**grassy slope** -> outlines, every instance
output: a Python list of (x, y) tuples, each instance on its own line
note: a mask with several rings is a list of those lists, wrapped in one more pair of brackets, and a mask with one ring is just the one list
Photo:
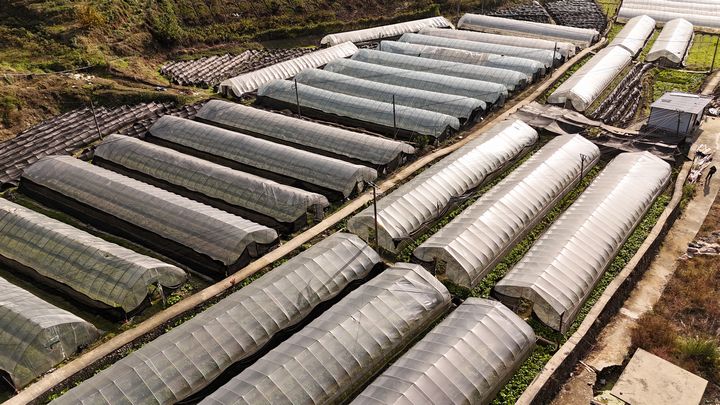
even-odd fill
[[(288, 38), (312, 35), (313, 44), (325, 33), (436, 15), (441, 12), (453, 14), (456, 4), (423, 0), (389, 3), (378, 0), (361, 1), (293, 0), (265, 0), (253, 2), (226, 0), (111, 0), (82, 2), (67, 0), (9, 0), (0, 7), (0, 132), (0, 140), (10, 137), (43, 119), (86, 104), (91, 90), (96, 94), (95, 101), (99, 104), (112, 104), (116, 93), (123, 93), (123, 100), (134, 94), (135, 99), (147, 100), (159, 97), (185, 99), (187, 89), (158, 93), (153, 91), (154, 86), (170, 86), (158, 73), (158, 65), (176, 55), (212, 49), (218, 52), (258, 47), (257, 41), (279, 39), (281, 47)], [(82, 72), (98, 77), (90, 81), (48, 73), (88, 67), (93, 67)], [(462, 10), (479, 9), (480, 0), (462, 2)]]

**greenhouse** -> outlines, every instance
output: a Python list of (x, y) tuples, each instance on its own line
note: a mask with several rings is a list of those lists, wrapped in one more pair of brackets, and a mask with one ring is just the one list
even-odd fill
[[(198, 112), (194, 119), (213, 125), (236, 131), (242, 132), (276, 142), (286, 144), (317, 153), (374, 167), (396, 167), (402, 164), (407, 156), (415, 153), (414, 148), (405, 143), (305, 120), (221, 100), (209, 100)], [(319, 71), (316, 69), (309, 69), (306, 71)]]
[(458, 39), (435, 36), (416, 34), (405, 34), (397, 41), (416, 44), (459, 49), (475, 52), (486, 53), (524, 58), (534, 60), (542, 63), (548, 68), (560, 63), (562, 58), (560, 54), (556, 53), (551, 50), (526, 48), (517, 46), (503, 45), (487, 43)]
[(277, 108), (294, 108), (298, 99), (303, 114), (360, 127), (394, 136), (398, 134), (412, 139), (415, 134), (423, 135), (441, 139), (460, 128), (460, 123), (458, 118), (430, 111), (404, 106), (395, 106), (390, 102), (380, 102), (373, 100), (325, 90), (290, 81), (280, 80), (265, 84), (258, 92), (258, 101), (263, 104)]
[(533, 311), (542, 322), (554, 329), (565, 333), (576, 318), (578, 313), (609, 265), (657, 197), (662, 193), (670, 178), (671, 168), (666, 162), (648, 152), (622, 153), (611, 161), (586, 190), (551, 226), (535, 243), (527, 253), (494, 288), (495, 294), (509, 305), (522, 298), (533, 303)]
[(624, 0), (618, 14), (618, 19), (629, 19), (643, 15), (648, 15), (657, 21), (662, 23), (681, 18), (686, 20), (695, 26), (699, 27), (720, 28), (720, 9), (716, 0)]
[(134, 241), (165, 255), (196, 270), (223, 276), (235, 271), (249, 262), (250, 258), (259, 256), (277, 242), (278, 235), (274, 230), (217, 209), (68, 156), (51, 156), (38, 161), (24, 171), (21, 183), (21, 191), (43, 203), (62, 210), (83, 220), (94, 226)]
[(471, 98), (460, 98), (449, 94), (393, 85), (356, 78), (335, 73), (328, 70), (308, 69), (298, 74), (294, 79), (299, 83), (333, 92), (346, 94), (359, 97), (387, 103), (394, 103), (399, 106), (406, 106), (436, 112), (458, 118), (463, 122), (474, 121), (481, 116), (486, 108), (486, 103), (480, 100)]
[(353, 401), (352, 405), (429, 404), (489, 404), (529, 356), (535, 345), (536, 338), (532, 328), (500, 302), (478, 298), (469, 298), (380, 375)]
[(628, 21), (624, 28), (620, 31), (609, 45), (609, 47), (615, 46), (615, 45), (624, 47), (633, 57), (638, 55), (638, 54), (643, 48), (648, 39), (652, 36), (655, 28), (655, 20), (645, 15), (634, 18)]
[(395, 67), (401, 69), (445, 75), (501, 84), (509, 91), (524, 88), (527, 84), (527, 75), (515, 71), (448, 61), (443, 61), (366, 49), (360, 49), (351, 59), (383, 66)]
[(663, 59), (671, 64), (678, 65), (682, 64), (693, 36), (694, 28), (692, 24), (686, 20), (679, 18), (667, 22), (651, 48), (645, 60), (651, 62)]
[(14, 388), (18, 390), (71, 356), (79, 350), (93, 343), (101, 335), (93, 325), (70, 313), (48, 303), (0, 277), (0, 348), (0, 374), (7, 373)]
[(557, 104), (571, 104), (574, 109), (581, 112), (586, 110), (602, 93), (632, 60), (632, 55), (624, 46), (611, 46), (601, 50), (564, 82), (548, 97), (548, 103)]
[(362, 388), (363, 384), (384, 368), (387, 363), (446, 312), (451, 302), (451, 296), (445, 287), (418, 264), (397, 263), (351, 293), (320, 316), (202, 401), (203, 405), (214, 404), (335, 404), (347, 401)]
[(434, 17), (416, 20), (352, 31), (326, 35), (320, 41), (321, 45), (327, 45), (332, 46), (347, 42), (358, 43), (381, 40), (387, 38), (397, 37), (405, 33), (412, 32), (416, 32), (425, 27), (446, 28), (454, 28), (451, 22), (442, 16)]
[(150, 128), (148, 139), (166, 146), (218, 163), (265, 177), (286, 184), (297, 185), (335, 197), (348, 197), (357, 190), (362, 190), (365, 182), (374, 180), (377, 176), (376, 171), (370, 168), (309, 152), (240, 133), (185, 119), (168, 116), (163, 116)]
[(352, 283), (365, 279), (381, 265), (382, 259), (355, 235), (336, 233), (313, 246), (197, 315), (142, 347), (69, 391), (54, 402), (58, 404), (145, 404), (150, 399), (159, 404), (172, 404), (192, 396), (207, 387), (235, 364), (250, 365), (267, 345), (277, 344), (278, 338), (286, 337), (290, 328), (302, 325), (304, 320), (313, 316), (317, 308), (346, 293)]
[(119, 309), (129, 314), (147, 303), (149, 294), (158, 287), (173, 289), (186, 282), (187, 276), (183, 270), (109, 242), (61, 222), (4, 199), (0, 199), (0, 255), (6, 263), (10, 262), (12, 268), (52, 288), (60, 291), (83, 303), (102, 309)]
[[(521, 120), (503, 122), (486, 131), (483, 135), (473, 140), (418, 175), (378, 201), (377, 206), (377, 220), (379, 245), (386, 250), (395, 252), (436, 219), (440, 217), (463, 196), (476, 189), (501, 172), (513, 161), (526, 152), (538, 139), (538, 133)], [(372, 205), (348, 220), (347, 229), (365, 240), (370, 240), (375, 228), (374, 213)]]
[(574, 44), (567, 42), (552, 41), (539, 38), (522, 37), (487, 33), (464, 30), (443, 30), (431, 28), (423, 28), (419, 33), (423, 35), (427, 35), (464, 40), (503, 45), (508, 45), (533, 49), (541, 49), (550, 50), (559, 53), (563, 59), (568, 59), (574, 56), (576, 52), (576, 48)]
[(324, 209), (330, 205), (324, 196), (281, 184), (250, 174), (239, 171), (134, 138), (120, 135), (110, 135), (96, 148), (93, 162), (98, 165), (212, 206), (268, 226), (278, 227), (291, 232), (306, 224), (308, 212), (312, 212), (318, 220), (323, 217)]
[(502, 106), (508, 94), (505, 86), (499, 84), (429, 73), (406, 70), (347, 59), (333, 61), (325, 66), (324, 70), (362, 79), (388, 84), (448, 94), (463, 97), (475, 98), (492, 105)]
[(467, 13), (462, 16), (458, 23), (458, 28), (476, 31), (506, 35), (514, 35), (524, 37), (529, 37), (540, 38), (548, 40), (570, 42), (582, 47), (586, 47), (592, 44), (600, 37), (600, 33), (595, 30), (552, 24), (542, 23)]
[(265, 84), (275, 80), (289, 79), (304, 69), (311, 68), (316, 68), (324, 65), (333, 60), (348, 57), (354, 54), (358, 49), (352, 42), (346, 42), (341, 44), (309, 53), (287, 61), (279, 63), (231, 78), (220, 83), (218, 88), (218, 92), (224, 95), (229, 96), (240, 97), (248, 93), (255, 91)]
[(414, 256), (455, 284), (468, 288), (474, 288), (541, 219), (571, 190), (577, 185), (580, 179), (600, 158), (600, 152), (597, 146), (580, 135), (564, 135), (553, 139), (500, 182), (482, 196), (447, 225), (414, 250)]
[(413, 44), (405, 42), (389, 41), (382, 41), (378, 49), (382, 51), (445, 61), (479, 65), (515, 71), (523, 73), (528, 76), (528, 81), (534, 81), (546, 73), (545, 66), (543, 63), (530, 59), (487, 53), (481, 53), (451, 48), (423, 45)]

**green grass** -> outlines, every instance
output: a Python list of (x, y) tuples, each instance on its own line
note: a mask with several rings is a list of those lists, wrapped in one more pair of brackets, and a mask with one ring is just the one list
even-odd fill
[(619, 3), (620, 5), (621, 0), (596, 0), (603, 12), (607, 17), (609, 21), (614, 18), (618, 9)]
[(685, 72), (671, 69), (662, 69), (657, 72), (653, 89), (653, 101), (658, 99), (667, 92), (674, 91), (693, 93), (698, 93), (705, 79), (706, 74)]
[(625, 25), (623, 24), (615, 23), (611, 28), (608, 33), (607, 37), (609, 42), (613, 40), (624, 27)]
[[(713, 57), (715, 50), (716, 43), (720, 38), (716, 35), (703, 34), (697, 33), (693, 40), (692, 45), (686, 58), (686, 65), (688, 69), (697, 70), (709, 70), (712, 65)], [(720, 53), (719, 51), (715, 58), (715, 68), (720, 67)]]
[(643, 49), (641, 51), (637, 59), (640, 62), (644, 62), (649, 52), (657, 38), (660, 32), (660, 30), (656, 29), (653, 33)]

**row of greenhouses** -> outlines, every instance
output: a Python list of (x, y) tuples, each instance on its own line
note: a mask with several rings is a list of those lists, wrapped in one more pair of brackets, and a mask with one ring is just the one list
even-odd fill
[[(513, 312), (521, 299), (531, 302), (535, 317), (552, 329), (565, 333), (614, 257), (670, 180), (671, 166), (649, 153), (622, 153), (608, 164), (494, 288), (491, 299), (453, 297), (451, 286), (474, 288), (601, 160), (599, 148), (579, 135), (560, 136), (547, 142), (524, 121), (513, 119), (488, 127), (483, 133), (349, 218), (346, 230), (332, 233), (201, 312), (160, 335), (53, 399), (56, 404), (291, 403), (490, 403), (533, 351), (537, 338), (528, 323)], [(26, 168), (20, 182), (18, 203), (0, 199), (0, 263), (57, 294), (116, 318), (140, 313), (158, 295), (162, 297), (181, 287), (194, 272), (218, 279), (233, 273), (277, 246), (281, 237), (322, 219), (333, 203), (342, 203), (413, 158), (416, 148), (393, 137), (442, 138), (471, 125), (597, 38), (597, 31), (466, 14), (456, 29), (442, 17), (328, 36), (322, 42), (329, 47), (222, 82), (219, 91), (238, 97), (252, 93), (259, 105), (291, 112), (276, 112), (220, 100), (208, 101), (191, 120), (167, 115), (157, 120), (141, 139), (116, 134), (105, 137), (94, 149), (91, 163), (67, 156), (48, 156)], [(0, 372), (17, 390), (96, 341), (102, 334), (98, 327), (0, 278), (0, 291), (11, 300), (0, 302)], [(412, 263), (386, 263), (378, 253), (396, 253), (411, 245), (467, 199), (479, 198), (412, 251)], [(631, 54), (633, 35), (624, 35), (612, 49)], [(358, 49), (354, 43), (377, 42), (377, 49)], [(681, 23), (668, 32), (683, 34)]]
[[(17, 192), (23, 205), (4, 199), (0, 200), (0, 264), (14, 276), (43, 288), (51, 302), (68, 300), (73, 311), (87, 311), (113, 322), (141, 314), (154, 300), (165, 299), (187, 282), (190, 272), (217, 279), (231, 274), (278, 245), (280, 236), (305, 228), (309, 222), (321, 221), (332, 203), (352, 197), (377, 178), (403, 165), (416, 151), (407, 143), (214, 99), (201, 108), (196, 120), (165, 115), (156, 121), (142, 139), (116, 134), (105, 137), (93, 150), (92, 164), (69, 156), (47, 156), (25, 168)], [(0, 342), (5, 347), (18, 348), (0, 356), (0, 374), (17, 390), (77, 351), (89, 345), (101, 334), (95, 326), (37, 297), (38, 311), (16, 311), (4, 303), (0, 307), (2, 323)], [(32, 339), (16, 337), (12, 324), (28, 323), (23, 333), (37, 333), (37, 345), (22, 349)], [(48, 307), (58, 314), (58, 324), (36, 325)], [(31, 294), (3, 279), (9, 288)], [(348, 252), (346, 248), (336, 255), (341, 258)]]
[[(419, 136), (431, 141), (444, 139), (466, 126), (470, 126), (494, 109), (501, 108), (508, 98), (522, 90), (574, 55), (579, 47), (587, 46), (597, 39), (598, 34), (595, 30), (572, 29), (561, 38), (567, 27), (561, 27), (556, 39), (535, 35), (531, 30), (501, 31), (494, 29), (482, 29), (481, 25), (466, 23), (463, 30), (457, 30), (443, 18), (431, 18), (371, 29), (331, 35), (322, 40), (327, 47), (286, 62), (227, 80), (219, 88), (219, 92), (237, 97), (254, 97), (258, 104), (277, 110), (286, 110), (296, 115), (363, 129), (390, 137), (414, 140)], [(355, 45), (373, 41), (376, 49), (358, 49)], [(585, 43), (578, 42), (580, 32), (585, 35)], [(472, 20), (472, 15), (466, 15), (463, 20)], [(507, 19), (492, 17), (493, 21)]]
[(618, 14), (618, 19), (631, 19), (639, 16), (646, 15), (662, 23), (666, 23), (676, 19), (683, 19), (698, 27), (704, 27), (714, 29), (720, 28), (720, 9), (714, 0), (624, 0)]
[[(161, 404), (199, 402), (208, 404), (305, 403), (489, 403), (528, 357), (537, 341), (532, 329), (511, 310), (520, 298), (531, 301), (537, 318), (555, 330), (565, 331), (617, 252), (669, 181), (671, 166), (649, 153), (624, 153), (612, 160), (511, 271), (495, 286), (494, 295), (501, 301), (471, 298), (456, 306), (442, 280), (470, 288), (478, 284), (489, 268), (508, 252), (600, 159), (598, 147), (576, 134), (554, 138), (536, 151), (506, 177), (413, 252), (422, 264), (398, 263), (387, 265), (368, 244), (374, 237), (356, 226), (363, 213), (351, 219), (347, 228), (360, 236), (342, 232), (333, 234), (183, 324), (175, 328), (60, 396), (54, 403), (143, 403), (148, 397)], [(507, 121), (487, 130), (482, 136), (422, 172), (419, 176), (378, 200), (378, 226), (393, 230), (388, 220), (406, 218), (397, 228), (410, 230), (404, 238), (385, 237), (380, 246), (392, 248), (424, 232), (423, 224), (443, 216), (447, 210), (532, 149), (539, 134), (521, 121)], [(422, 202), (418, 198), (436, 198)]]
[[(585, 111), (594, 103), (613, 82), (633, 61), (639, 54), (653, 34), (657, 21), (647, 15), (638, 15), (628, 20), (624, 27), (606, 47), (599, 51), (555, 90), (548, 98), (549, 103), (571, 106), (578, 111)], [(693, 35), (693, 25), (684, 19), (680, 18), (667, 21), (646, 57), (645, 61), (676, 66), (682, 64), (688, 51)]]

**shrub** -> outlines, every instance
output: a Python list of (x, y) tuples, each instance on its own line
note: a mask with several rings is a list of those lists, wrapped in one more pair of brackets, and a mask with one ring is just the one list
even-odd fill
[(676, 345), (679, 359), (686, 360), (695, 362), (703, 368), (707, 370), (711, 370), (717, 365), (720, 358), (720, 350), (716, 341), (711, 339), (706, 339), (698, 337), (693, 337), (689, 338), (678, 338)]

